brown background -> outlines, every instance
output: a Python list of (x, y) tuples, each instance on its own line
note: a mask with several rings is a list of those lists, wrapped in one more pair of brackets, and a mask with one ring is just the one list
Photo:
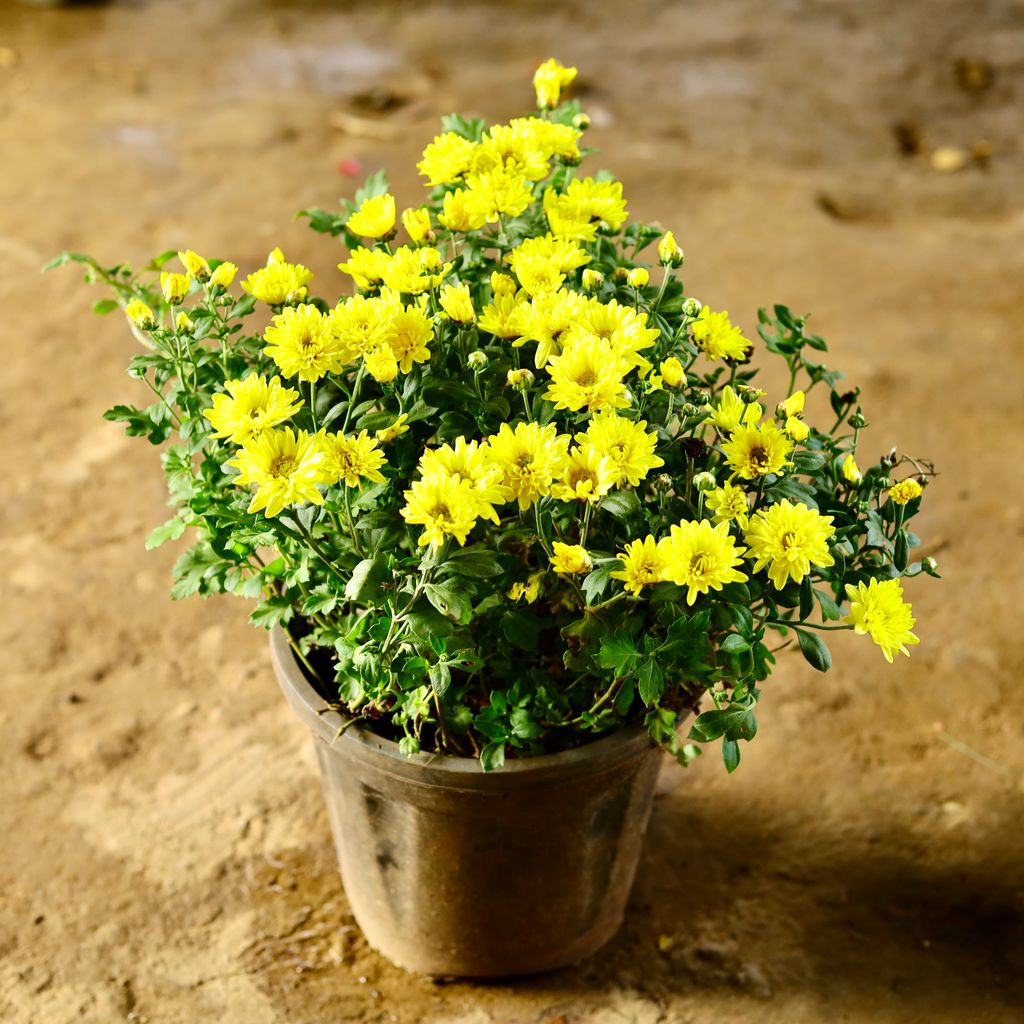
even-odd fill
[[(0, 1018), (19, 1024), (122, 1021), (320, 1024), (327, 1021), (528, 1022), (1018, 1022), (1024, 1019), (1020, 586), (1024, 169), (1021, 147), (1024, 8), (1016, 3), (860, 2), (333, 4), (185, 1), (42, 9), (9, 3), (0, 10), (0, 336), (3, 340), (3, 699), (0, 823)], [(122, 371), (134, 345), (119, 316), (96, 320), (73, 270), (40, 277), (41, 263), (65, 247), (138, 263), (166, 248), (189, 246), (252, 270), (275, 243), (313, 268), (325, 294), (341, 287), (337, 248), (292, 220), (295, 210), (352, 193), (339, 161), (387, 167), (402, 206), (420, 196), (413, 161), (451, 108), (504, 119), (529, 107), (531, 69), (551, 54), (578, 67), (600, 161), (622, 176), (634, 215), (671, 226), (688, 252), (688, 289), (753, 332), (755, 307), (778, 300), (809, 311), (870, 411), (863, 451), (871, 458), (894, 445), (935, 458), (941, 470), (918, 524), (947, 578), (910, 582), (922, 644), (891, 669), (866, 639), (842, 635), (832, 644), (838, 667), (823, 678), (787, 652), (763, 696), (762, 732), (730, 779), (714, 752), (682, 778), (672, 774), (657, 807), (626, 927), (612, 946), (582, 968), (511, 986), (440, 985), (404, 975), (369, 951), (354, 928), (336, 874), (310, 746), (274, 687), (264, 637), (247, 627), (245, 606), (233, 600), (172, 604), (166, 596), (174, 551), (143, 552), (143, 536), (167, 515), (156, 453), (99, 418), (111, 403), (142, 400)], [(930, 166), (930, 149), (990, 143), (991, 162), (944, 174)], [(993, 77), (977, 71), (966, 89), (954, 70), (958, 58), (990, 62)], [(894, 130), (920, 138), (921, 153), (902, 154)]]

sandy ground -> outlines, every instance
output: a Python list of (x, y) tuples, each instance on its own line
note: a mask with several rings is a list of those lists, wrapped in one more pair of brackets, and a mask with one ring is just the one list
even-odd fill
[[(11, 1024), (123, 1021), (317, 1024), (345, 1020), (481, 1024), (667, 1022), (1019, 1022), (1024, 1020), (1024, 904), (1020, 581), (1024, 239), (1024, 8), (1015, 3), (903, 2), (486, 3), (141, 2), (49, 10), (8, 2), (0, 11), (0, 300), (3, 312), (3, 697), (0, 787), (0, 1018)], [(122, 370), (134, 346), (119, 317), (92, 319), (89, 294), (70, 270), (41, 278), (38, 267), (59, 249), (83, 249), (110, 263), (187, 245), (251, 268), (277, 243), (340, 287), (335, 246), (293, 221), (294, 211), (352, 190), (341, 161), (388, 167), (403, 204), (418, 194), (413, 162), (441, 114), (456, 107), (503, 119), (529, 106), (531, 68), (551, 54), (579, 66), (603, 161), (622, 175), (635, 215), (672, 226), (688, 252), (688, 286), (752, 330), (755, 307), (777, 300), (810, 311), (873, 415), (866, 448), (930, 453), (942, 468), (919, 523), (947, 578), (910, 584), (923, 644), (891, 670), (867, 641), (846, 635), (833, 644), (838, 666), (825, 678), (788, 656), (764, 692), (760, 734), (732, 779), (713, 756), (670, 784), (657, 805), (625, 929), (609, 948), (580, 968), (511, 985), (439, 984), (402, 974), (369, 950), (354, 927), (336, 872), (310, 744), (275, 690), (265, 642), (234, 599), (174, 604), (166, 597), (174, 551), (143, 552), (143, 536), (166, 516), (155, 452), (99, 418), (105, 406), (139, 397)], [(930, 148), (990, 144), (990, 163), (943, 174), (929, 166)], [(960, 73), (964, 57), (991, 66)], [(924, 151), (902, 154), (896, 134)]]

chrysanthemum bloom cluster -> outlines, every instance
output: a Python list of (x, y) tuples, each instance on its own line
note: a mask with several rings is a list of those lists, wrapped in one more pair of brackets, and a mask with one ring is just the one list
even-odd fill
[[(907, 530), (931, 471), (927, 464), (890, 454), (874, 462), (855, 455), (865, 421), (857, 396), (817, 360), (826, 343), (785, 305), (762, 311), (754, 325), (687, 294), (677, 275), (685, 257), (673, 233), (631, 221), (621, 183), (604, 170), (580, 170), (585, 115), (567, 95), (577, 72), (550, 59), (534, 76), (538, 112), (496, 125), (449, 116), (418, 162), (426, 192), (398, 198), (379, 174), (337, 212), (306, 210), (313, 227), (343, 240), (340, 275), (319, 277), (276, 250), (231, 293), (236, 267), (188, 251), (153, 281), (89, 266), (113, 285), (139, 337), (152, 348), (131, 370), (161, 396), (147, 411), (118, 406), (110, 415), (159, 443), (178, 430), (164, 463), (178, 512), (153, 543), (197, 526), (201, 540), (179, 561), (176, 594), (225, 590), (261, 599), (252, 620), (287, 627), (300, 658), (333, 659), (337, 678), (320, 681), (325, 695), (414, 750), (479, 756), (487, 766), (580, 743), (594, 735), (638, 720), (684, 761), (698, 750), (676, 732), (681, 718), (707, 701), (689, 736), (698, 743), (719, 738), (730, 771), (753, 732), (753, 707), (775, 661), (767, 634), (782, 633), (818, 668), (828, 668), (827, 630), (848, 629), (871, 637), (888, 660), (918, 641), (900, 580), (935, 568), (909, 558), (917, 538)], [(773, 401), (751, 382), (764, 355), (785, 362), (791, 384)]]

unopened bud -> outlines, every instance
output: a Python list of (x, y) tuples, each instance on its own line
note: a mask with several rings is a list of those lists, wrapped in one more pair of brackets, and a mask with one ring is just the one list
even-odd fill
[(145, 303), (137, 299), (133, 299), (126, 305), (125, 310), (126, 315), (141, 328), (146, 329), (150, 329), (156, 325), (156, 319), (150, 307)]
[(882, 466), (886, 468), (890, 468), (895, 466), (898, 460), (896, 447), (893, 447), (888, 454), (882, 457), (880, 461)]
[(189, 277), (185, 274), (166, 272), (162, 272), (160, 276), (161, 288), (165, 299), (169, 304), (174, 305), (181, 303), (189, 290)]
[(486, 368), (489, 362), (489, 358), (486, 353), (481, 350), (472, 350), (467, 357), (467, 363), (475, 372), (479, 372)]
[(717, 486), (714, 473), (709, 471), (705, 471), (695, 475), (693, 479), (693, 483), (697, 490), (704, 493), (714, 490)]
[(573, 117), (573, 127), (585, 131), (590, 127), (591, 119), (585, 112), (581, 112)]
[(530, 387), (534, 382), (535, 378), (533, 372), (526, 368), (514, 369), (508, 371), (507, 380), (508, 385), (517, 390), (524, 391)]
[(854, 414), (849, 417), (848, 422), (850, 426), (856, 429), (860, 429), (866, 426), (867, 422), (860, 409), (858, 409)]
[(587, 268), (582, 271), (582, 282), (584, 289), (591, 292), (599, 290), (603, 286), (605, 279), (603, 274), (599, 271)]
[(181, 334), (190, 335), (193, 333), (195, 327), (194, 323), (184, 311), (178, 311), (175, 321), (177, 332)]
[(229, 261), (220, 262), (212, 272), (210, 278), (210, 285), (226, 289), (231, 285), (237, 272), (238, 268), (235, 264)]
[(669, 267), (680, 267), (684, 261), (684, 254), (678, 245), (671, 231), (667, 231), (660, 240), (658, 246), (659, 261), (663, 265)]
[(630, 270), (627, 275), (627, 283), (632, 287), (637, 289), (645, 287), (648, 285), (650, 279), (648, 270), (642, 267), (637, 267)]
[(929, 556), (922, 559), (921, 565), (924, 572), (932, 576), (938, 576), (938, 564), (935, 558)]
[(204, 282), (210, 278), (211, 274), (210, 268), (208, 262), (201, 256), (192, 250), (180, 251), (177, 254), (180, 261), (188, 273), (199, 282)]
[(491, 286), (495, 295), (506, 296), (515, 294), (517, 290), (517, 285), (514, 279), (510, 276), (500, 272), (496, 271), (491, 274)]
[(701, 302), (697, 298), (689, 297), (684, 300), (682, 304), (681, 311), (686, 318), (694, 318), (698, 317), (703, 307)]
[(627, 268), (623, 267), (616, 267), (613, 271), (612, 275), (614, 280), (619, 283), (625, 282), (628, 278), (629, 272)]

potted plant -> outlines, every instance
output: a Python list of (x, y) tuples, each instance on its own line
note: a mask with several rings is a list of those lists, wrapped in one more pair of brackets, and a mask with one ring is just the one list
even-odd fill
[[(149, 536), (148, 548), (192, 533), (193, 543), (176, 562), (173, 598), (228, 592), (256, 602), (249, 621), (270, 631), (274, 663), (286, 697), (313, 730), (347, 893), (370, 942), (403, 966), (433, 973), (494, 976), (552, 968), (587, 955), (616, 931), (634, 873), (662, 749), (685, 763), (716, 742), (730, 773), (757, 729), (755, 709), (780, 636), (822, 672), (832, 663), (823, 633), (847, 628), (870, 636), (888, 661), (918, 642), (902, 579), (936, 571), (932, 560), (911, 561), (917, 538), (908, 530), (932, 467), (894, 452), (860, 469), (856, 450), (865, 419), (857, 398), (819, 359), (827, 344), (785, 305), (759, 311), (755, 341), (723, 312), (687, 295), (678, 274), (684, 258), (671, 233), (630, 220), (621, 185), (608, 173), (582, 174), (584, 113), (561, 95), (576, 73), (550, 60), (535, 73), (538, 112), (497, 126), (452, 114), (422, 155), (427, 200), (401, 211), (379, 173), (337, 211), (305, 210), (313, 229), (341, 238), (352, 294), (338, 300), (318, 294), (311, 271), (277, 251), (236, 286), (236, 265), (187, 252), (162, 254), (141, 273), (65, 253), (114, 291), (95, 311), (123, 308), (142, 347), (128, 371), (152, 393), (151, 405), (113, 407), (106, 416), (159, 446), (175, 515)], [(784, 362), (789, 384), (771, 398), (754, 385), (754, 355)]]

